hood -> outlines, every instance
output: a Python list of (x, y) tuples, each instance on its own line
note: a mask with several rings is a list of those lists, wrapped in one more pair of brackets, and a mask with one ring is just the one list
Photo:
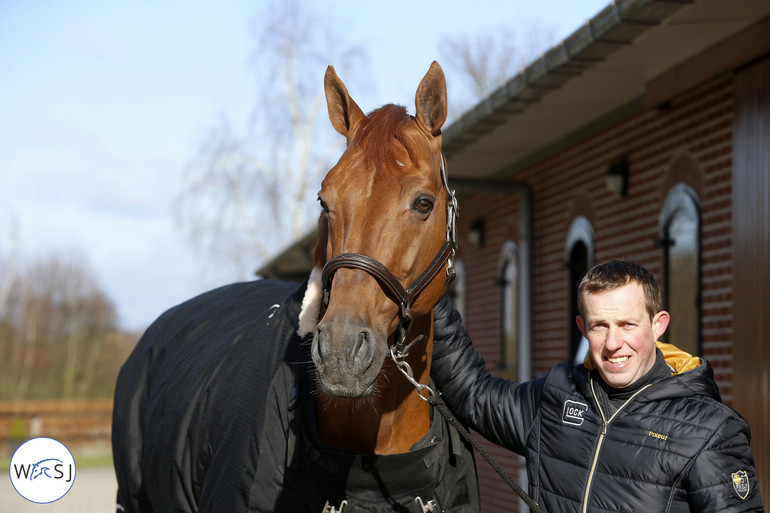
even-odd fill
[(657, 341), (656, 346), (663, 354), (666, 362), (672, 371), (672, 376), (684, 373), (697, 368), (703, 363), (702, 359), (694, 356), (684, 351), (673, 345)]

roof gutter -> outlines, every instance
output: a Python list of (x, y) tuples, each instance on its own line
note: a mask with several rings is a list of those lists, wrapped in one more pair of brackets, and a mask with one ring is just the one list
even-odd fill
[(524, 111), (564, 83), (604, 60), (616, 50), (632, 43), (632, 40), (620, 40), (607, 37), (608, 33), (622, 24), (637, 26), (639, 33), (659, 24), (674, 11), (694, 2), (694, 0), (615, 0), (560, 43), (556, 45), (523, 69), (497, 90), (446, 128), (443, 132), (444, 147), (447, 157), (480, 139), (517, 114)]

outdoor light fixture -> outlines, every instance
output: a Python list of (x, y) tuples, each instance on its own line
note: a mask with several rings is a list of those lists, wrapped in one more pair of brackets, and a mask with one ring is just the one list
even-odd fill
[(484, 241), (484, 222), (481, 218), (476, 220), (471, 223), (468, 230), (467, 237), (469, 243), (475, 247), (479, 247), (483, 245)]
[(628, 187), (629, 171), (629, 165), (627, 157), (611, 163), (606, 172), (605, 177), (607, 188), (612, 192), (621, 197), (626, 195)]

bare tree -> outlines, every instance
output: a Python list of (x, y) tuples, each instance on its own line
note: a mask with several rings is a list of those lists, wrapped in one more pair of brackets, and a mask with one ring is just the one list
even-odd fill
[[(0, 334), (3, 338), (0, 377), (4, 399), (53, 398), (73, 399), (106, 393), (109, 397), (119, 365), (114, 363), (110, 369), (112, 376), (98, 384), (96, 378), (104, 366), (104, 349), (116, 332), (117, 318), (114, 305), (101, 290), (92, 274), (79, 261), (50, 258), (33, 264), (17, 275), (4, 310), (0, 315)], [(92, 390), (98, 385), (100, 390)]]
[(15, 218), (12, 214), (9, 218), (10, 222), (9, 224), (7, 241), (8, 241), (7, 247), (0, 246), (0, 316), (3, 311), (11, 291), (11, 288), (15, 279), (17, 262), (18, 234), (18, 226)]
[(339, 153), (342, 142), (325, 124), (325, 104), (322, 79), (326, 66), (332, 62), (353, 69), (351, 61), (359, 56), (361, 51), (343, 46), (331, 21), (318, 19), (309, 9), (312, 4), (290, 1), (276, 1), (269, 6), (256, 31), (257, 48), (253, 64), (257, 77), (255, 104), (249, 125), (240, 133), (224, 118), (210, 133), (189, 170), (189, 179), (178, 201), (178, 218), (197, 246), (205, 251), (217, 262), (236, 272), (239, 278), (254, 270), (257, 265), (306, 233), (311, 227), (317, 212), (315, 192), (334, 155)]
[(446, 37), (441, 43), (441, 57), (445, 67), (453, 71), (460, 80), (450, 88), (450, 111), (461, 113), (490, 95), (504, 85), (541, 52), (553, 44), (555, 38), (553, 30), (536, 23), (530, 23), (527, 32), (516, 32), (508, 27), (501, 28), (498, 32), (480, 34), (473, 37), (465, 36)]

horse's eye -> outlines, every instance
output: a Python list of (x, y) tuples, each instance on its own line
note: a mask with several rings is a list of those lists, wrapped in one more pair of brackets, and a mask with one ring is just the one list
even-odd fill
[(413, 209), (418, 213), (423, 214), (427, 214), (431, 212), (433, 208), (434, 204), (432, 199), (423, 195), (422, 197), (418, 198), (413, 205)]
[(325, 213), (328, 213), (329, 211), (328, 205), (326, 203), (320, 196), (318, 196), (318, 200), (322, 209)]

